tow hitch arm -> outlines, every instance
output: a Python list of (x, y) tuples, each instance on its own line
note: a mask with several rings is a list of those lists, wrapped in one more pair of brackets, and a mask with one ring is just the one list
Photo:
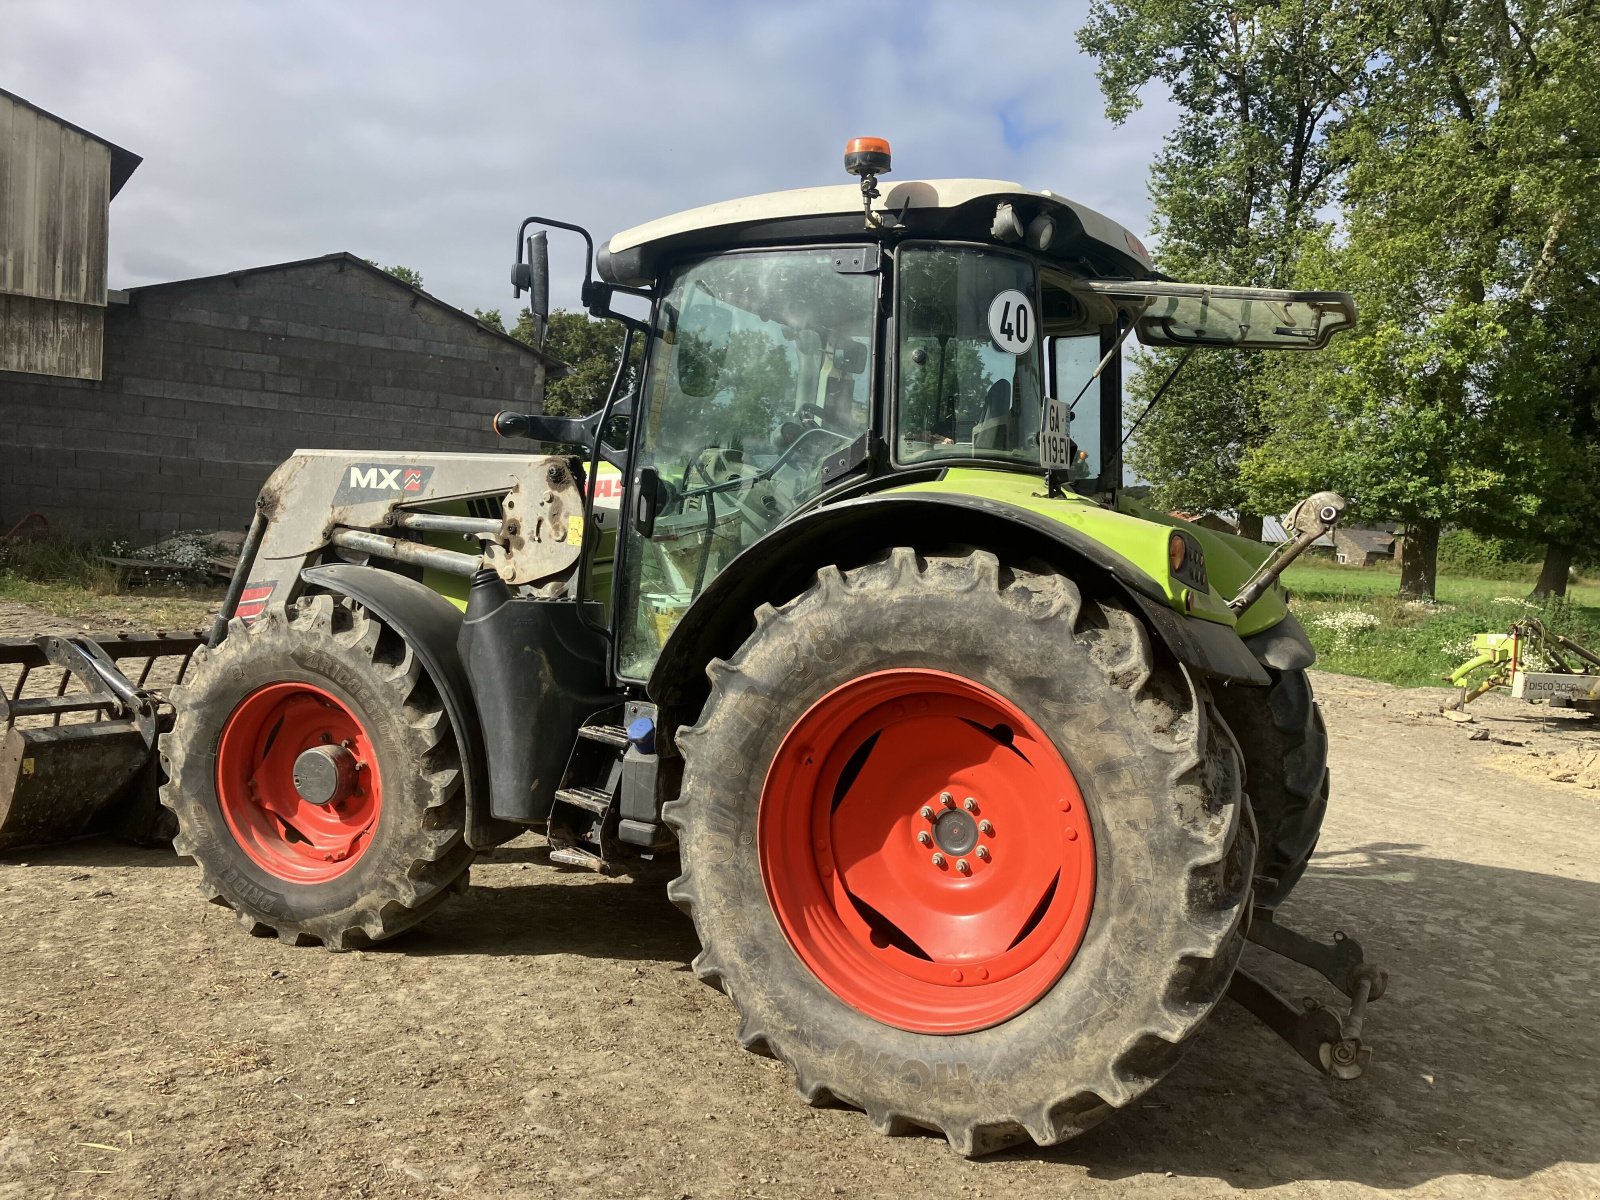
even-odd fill
[(1360, 1077), (1371, 1059), (1371, 1050), (1361, 1039), (1367, 1005), (1383, 996), (1387, 986), (1387, 972), (1366, 962), (1359, 942), (1336, 930), (1332, 945), (1320, 943), (1275, 922), (1267, 914), (1256, 913), (1247, 937), (1264, 948), (1319, 972), (1351, 1001), (1343, 1017), (1309, 996), (1298, 1006), (1266, 983), (1243, 969), (1236, 971), (1227, 993), (1291, 1046), (1301, 1058), (1323, 1074), (1345, 1081)]

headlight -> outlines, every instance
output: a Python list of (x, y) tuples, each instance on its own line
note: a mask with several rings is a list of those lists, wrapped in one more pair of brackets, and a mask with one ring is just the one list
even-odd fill
[(1203, 551), (1198, 541), (1189, 534), (1174, 530), (1169, 537), (1169, 565), (1172, 576), (1189, 586), (1204, 590), (1210, 589)]

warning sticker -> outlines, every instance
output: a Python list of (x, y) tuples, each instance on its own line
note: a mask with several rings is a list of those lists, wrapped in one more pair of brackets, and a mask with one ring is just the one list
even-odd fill
[(1002, 351), (1015, 355), (1023, 354), (1033, 346), (1036, 333), (1036, 321), (1032, 300), (1022, 291), (1011, 289), (999, 293), (991, 303), (988, 315), (989, 330), (992, 341)]

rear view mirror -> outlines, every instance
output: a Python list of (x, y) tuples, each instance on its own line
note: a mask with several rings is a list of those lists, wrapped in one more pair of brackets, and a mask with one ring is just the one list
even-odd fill
[(547, 234), (542, 231), (527, 238), (527, 261), (515, 263), (510, 273), (515, 295), (519, 297), (524, 290), (529, 292), (529, 307), (534, 319), (534, 331), (537, 345), (542, 347), (548, 326), (549, 308), (549, 275)]

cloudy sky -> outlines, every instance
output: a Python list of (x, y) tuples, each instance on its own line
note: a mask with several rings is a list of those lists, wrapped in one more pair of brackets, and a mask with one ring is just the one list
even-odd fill
[[(887, 136), (894, 146), (895, 177), (990, 176), (1055, 189), (1147, 233), (1146, 172), (1172, 117), (1159, 94), (1120, 130), (1107, 123), (1092, 66), (1073, 41), (1088, 0), (1006, 4), (812, 0), (788, 4), (698, 0), (487, 0), (356, 2), (3, 0), (0, 85), (144, 157), (144, 162), (112, 206), (111, 285), (125, 287), (341, 251), (420, 270), (429, 291), (463, 307), (513, 307), (507, 276), (518, 220), (534, 212), (588, 225), (599, 238), (667, 212), (738, 195), (842, 180), (841, 149), (851, 135)], [(580, 262), (558, 236), (551, 242), (554, 301), (574, 305)]]

